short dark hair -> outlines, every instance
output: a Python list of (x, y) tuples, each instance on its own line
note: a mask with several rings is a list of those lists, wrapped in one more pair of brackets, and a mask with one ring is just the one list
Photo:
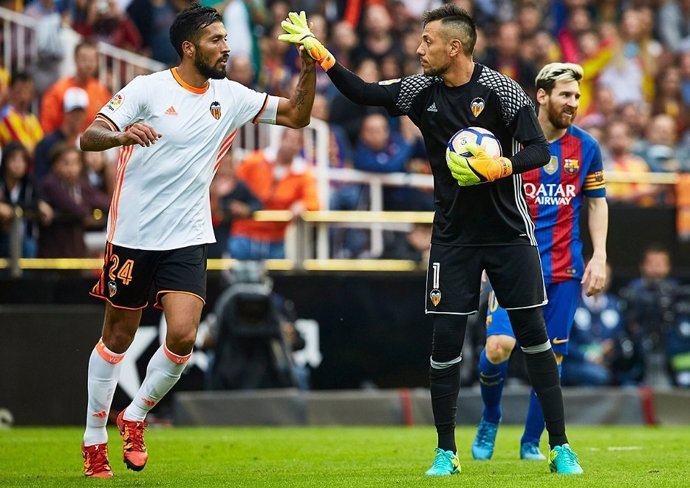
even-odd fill
[(91, 40), (87, 39), (80, 41), (75, 47), (73, 52), (75, 59), (79, 52), (79, 51), (85, 48), (90, 48), (95, 50), (98, 51), (98, 44), (95, 42)]
[[(9, 159), (16, 153), (21, 153), (27, 163), (30, 163), (30, 154), (28, 150), (20, 142), (16, 141), (11, 141), (4, 147), (2, 151), (2, 155), (0, 159), (0, 176), (4, 177), (6, 176), (7, 166)], [(28, 172), (28, 166), (27, 169)]]
[(438, 8), (424, 13), (422, 18), (424, 27), (430, 22), (439, 21), (444, 25), (451, 24), (460, 34), (459, 39), (463, 45), (463, 51), (465, 55), (470, 55), (473, 53), (477, 38), (476, 25), (474, 21), (468, 12), (454, 4), (446, 4)]
[(188, 41), (195, 43), (198, 39), (201, 30), (210, 25), (216, 22), (222, 22), (222, 17), (216, 9), (211, 7), (205, 7), (195, 2), (189, 7), (181, 11), (177, 16), (170, 28), (170, 40), (174, 48), (180, 57), (183, 58), (182, 47), (183, 42)]
[(23, 71), (16, 71), (11, 76), (10, 87), (14, 87), (18, 83), (25, 83), (29, 82), (33, 83), (34, 81), (32, 77), (27, 72)]

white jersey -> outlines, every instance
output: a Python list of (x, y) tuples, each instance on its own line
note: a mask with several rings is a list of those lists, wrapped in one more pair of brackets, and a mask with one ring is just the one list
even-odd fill
[(115, 130), (123, 130), (137, 122), (142, 122), (154, 128), (162, 137), (149, 147), (134, 145), (121, 148), (117, 170), (116, 183), (108, 219), (107, 240), (113, 244), (135, 249), (154, 250), (169, 250), (194, 245), (215, 242), (211, 218), (209, 187), (220, 161), (231, 146), (238, 128), (249, 122), (275, 123), (278, 103), (278, 98), (259, 93), (230, 80), (210, 80), (206, 88), (199, 89), (186, 84), (173, 69), (144, 76), (138, 76), (114, 96), (96, 117), (105, 121)]

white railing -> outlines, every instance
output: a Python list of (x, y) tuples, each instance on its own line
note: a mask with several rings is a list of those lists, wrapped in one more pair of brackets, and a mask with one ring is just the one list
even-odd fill
[[(3, 66), (8, 72), (19, 71), (29, 71), (38, 61), (38, 53), (35, 33), (38, 21), (31, 17), (0, 7), (0, 25), (2, 29), (2, 60)], [(165, 69), (166, 65), (146, 57), (116, 47), (103, 42), (99, 42), (99, 80), (114, 93), (136, 76)], [(65, 57), (73, 57), (72, 49), (66, 49)], [(71, 28), (64, 26), (65, 31)]]

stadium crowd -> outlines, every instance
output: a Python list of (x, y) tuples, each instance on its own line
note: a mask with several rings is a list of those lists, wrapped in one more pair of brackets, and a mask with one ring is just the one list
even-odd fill
[[(585, 72), (577, 124), (592, 133), (601, 144), (605, 171), (635, 174), (636, 183), (610, 183), (607, 187), (608, 203), (641, 206), (670, 205), (687, 198), (688, 186), (650, 183), (643, 173), (681, 173), (690, 171), (690, 0), (453, 0), (475, 17), (479, 30), (475, 60), (515, 79), (533, 96), (535, 75), (545, 64), (556, 61), (580, 63)], [(114, 93), (98, 81), (98, 48), (94, 41), (103, 41), (173, 66), (178, 60), (167, 35), (176, 13), (190, 4), (185, 0), (4, 0), (1, 6), (38, 19), (41, 33), (37, 39), (40, 64), (24, 72), (14, 71), (12, 60), (4, 59), (0, 71), (0, 257), (9, 256), (11, 228), (23, 232), (23, 257), (84, 257), (90, 254), (84, 240), (86, 231), (104, 229), (109, 199), (115, 190), (117, 152), (85, 153), (77, 149), (78, 136)], [(281, 23), (289, 11), (306, 10), (316, 35), (342, 64), (367, 81), (394, 79), (421, 72), (416, 50), (421, 36), (421, 13), (444, 3), (440, 0), (203, 0), (223, 12), (231, 48), (228, 78), (257, 90), (286, 97), (294, 83), (301, 63), (294, 47), (277, 40)], [(253, 223), (246, 217), (259, 208), (300, 211), (319, 208), (310, 157), (297, 130), (282, 138), (280, 147), (266, 148), (241, 160), (228, 156), (211, 191), (213, 215), (220, 243), (214, 254), (258, 259), (283, 256), (285, 224)], [(330, 123), (329, 164), (336, 168), (349, 167), (372, 173), (429, 173), (420, 133), (406, 118), (394, 119), (377, 109), (355, 105), (340, 94), (319, 69), (313, 116)], [(585, 331), (581, 358), (591, 383), (621, 383), (645, 381), (642, 373), (623, 375), (612, 369), (598, 373), (592, 366), (607, 364), (600, 345), (604, 340), (578, 321), (576, 330)], [(392, 187), (384, 193), (384, 210), (432, 210), (431, 192)], [(350, 183), (333, 185), (329, 208), (341, 210), (368, 209), (371, 202), (366, 187)], [(333, 233), (335, 258), (367, 256), (366, 232)], [(57, 40), (65, 29), (82, 36), (73, 53), (66, 53)], [(602, 317), (601, 304), (585, 300), (578, 318), (589, 316), (589, 324)], [(57, 67), (60, 59), (74, 55), (73, 72), (63, 74)], [(679, 319), (670, 329), (690, 338), (687, 323)], [(663, 341), (638, 346), (658, 352)], [(690, 384), (686, 376), (674, 374), (669, 381)], [(384, 254), (402, 246), (398, 235)], [(685, 356), (677, 361), (678, 368), (690, 370)], [(628, 298), (641, 290), (630, 285)], [(426, 255), (415, 245), (413, 256)], [(607, 306), (618, 303), (618, 297), (611, 296)], [(618, 345), (625, 352), (625, 340)]]

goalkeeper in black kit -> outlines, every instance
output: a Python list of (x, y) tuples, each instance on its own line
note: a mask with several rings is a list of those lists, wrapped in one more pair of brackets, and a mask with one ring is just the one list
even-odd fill
[[(544, 283), (534, 230), (523, 191), (521, 173), (543, 166), (550, 160), (549, 148), (538, 122), (532, 102), (518, 84), (507, 77), (472, 60), (476, 36), (475, 22), (465, 11), (451, 3), (423, 14), (424, 30), (417, 51), (424, 74), (368, 84), (338, 63), (309, 30), (305, 15), (292, 13), (282, 25), (286, 33), (279, 37), (283, 41), (302, 44), (327, 73), (336, 87), (349, 99), (359, 104), (385, 107), (392, 116), (407, 115), (422, 131), (434, 179), (435, 212), (426, 287), (426, 312), (432, 316), (433, 332), (429, 374), (432, 406), (438, 441), (433, 464), (425, 473), (430, 476), (452, 475), (461, 472), (455, 440), (455, 429), (461, 355), (468, 316), (477, 312), (482, 271), (486, 271), (499, 302), (508, 312), (516, 336), (525, 355), (528, 374), (542, 406), (551, 450), (549, 458), (550, 471), (562, 474), (582, 474), (582, 469), (566, 438), (563, 401), (556, 361), (546, 331), (541, 307), (546, 303)], [(447, 150), (448, 141), (457, 131), (471, 126), (483, 127), (495, 135), (502, 145), (503, 157), (493, 158), (477, 145), (468, 144), (469, 158)]]

